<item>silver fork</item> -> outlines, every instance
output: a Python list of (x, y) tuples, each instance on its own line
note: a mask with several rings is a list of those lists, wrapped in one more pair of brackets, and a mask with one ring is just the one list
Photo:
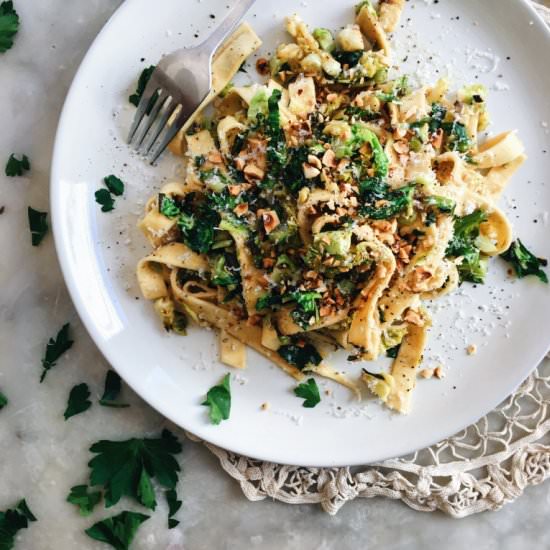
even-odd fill
[[(152, 151), (151, 164), (155, 163), (164, 150), (207, 96), (212, 86), (212, 59), (215, 52), (223, 41), (242, 19), (255, 0), (238, 0), (236, 4), (212, 35), (198, 46), (191, 48), (184, 48), (163, 57), (152, 74), (141, 98), (128, 137), (128, 144), (134, 142), (136, 150), (141, 150), (146, 157)], [(167, 124), (173, 115), (175, 118), (167, 128)]]

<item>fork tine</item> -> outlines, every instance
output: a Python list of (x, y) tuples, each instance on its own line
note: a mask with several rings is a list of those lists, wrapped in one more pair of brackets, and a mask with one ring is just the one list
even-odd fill
[(184, 109), (182, 109), (180, 113), (177, 117), (173, 124), (167, 129), (158, 147), (154, 150), (150, 164), (153, 165), (157, 160), (169, 144), (174, 138), (183, 126), (191, 114)]
[(160, 87), (154, 73), (153, 73), (142, 95), (130, 129), (127, 141), (131, 143), (146, 113), (146, 111), (154, 95)]
[(164, 90), (159, 91), (159, 97), (155, 101), (154, 105), (151, 110), (146, 120), (143, 124), (143, 129), (140, 135), (136, 140), (136, 144), (135, 145), (136, 149), (140, 149), (144, 142), (150, 130), (153, 126), (159, 114), (166, 102), (169, 98), (169, 94)]
[(151, 138), (148, 144), (144, 147), (143, 151), (144, 155), (148, 155), (151, 150), (155, 144), (162, 131), (165, 127), (168, 121), (175, 111), (178, 105), (172, 97), (171, 103), (167, 107), (162, 115), (158, 119), (156, 126), (151, 134)]

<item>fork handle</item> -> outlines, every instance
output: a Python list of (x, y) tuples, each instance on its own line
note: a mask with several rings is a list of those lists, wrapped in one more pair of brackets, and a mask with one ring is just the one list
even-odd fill
[(248, 10), (255, 2), (257, 0), (238, 0), (236, 4), (230, 12), (222, 22), (215, 30), (200, 46), (211, 53), (212, 56), (228, 35), (232, 32)]

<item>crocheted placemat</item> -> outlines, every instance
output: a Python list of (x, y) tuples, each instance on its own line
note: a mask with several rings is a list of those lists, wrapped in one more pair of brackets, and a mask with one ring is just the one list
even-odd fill
[[(487, 510), (496, 510), (519, 497), (527, 486), (539, 484), (550, 476), (550, 360), (546, 359), (512, 396), (485, 417), (462, 432), (409, 456), (357, 468), (307, 468), (275, 464), (243, 457), (206, 443), (206, 447), (217, 456), (223, 469), (239, 482), (244, 495), (253, 502), (267, 497), (291, 504), (319, 503), (326, 512), (334, 515), (346, 503), (358, 497), (365, 498), (380, 496), (401, 500), (411, 508), (422, 511), (438, 510), (457, 518)], [(535, 4), (538, 11), (550, 26), (550, 9)], [(198, 440), (189, 433), (191, 439)]]

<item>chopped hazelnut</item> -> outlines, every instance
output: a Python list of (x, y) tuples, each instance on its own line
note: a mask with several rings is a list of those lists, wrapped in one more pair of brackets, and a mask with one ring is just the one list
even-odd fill
[(264, 210), (261, 215), (264, 227), (267, 234), (271, 233), (280, 223), (278, 215), (274, 210)]
[(236, 215), (240, 217), (247, 213), (248, 211), (248, 203), (241, 203), (236, 206), (233, 211)]
[(242, 189), (243, 188), (239, 185), (228, 185), (228, 190), (230, 195), (234, 196), (238, 196), (240, 193)]
[(475, 355), (477, 352), (477, 346), (474, 344), (470, 344), (466, 349), (468, 355)]
[(433, 377), (434, 373), (434, 369), (429, 369), (425, 368), (427, 369), (422, 369), (419, 373), (420, 376), (425, 379), (429, 379)]
[(265, 174), (264, 170), (253, 164), (248, 164), (244, 169), (244, 173), (246, 178), (250, 180), (262, 180)]
[(303, 163), (303, 172), (306, 179), (312, 179), (317, 177), (320, 175), (321, 171), (317, 168), (308, 163)]
[(268, 402), (264, 402), (260, 407), (262, 411), (265, 411), (269, 409), (270, 407), (270, 403)]
[(437, 379), (441, 379), (444, 378), (445, 375), (441, 366), (439, 366), (434, 369), (434, 375)]
[(335, 168), (337, 164), (336, 161), (336, 156), (333, 150), (331, 149), (327, 149), (324, 154), (322, 158), (322, 164), (329, 168)]
[(319, 169), (320, 171), (322, 168), (322, 164), (320, 159), (314, 155), (310, 154), (307, 159), (309, 164)]

